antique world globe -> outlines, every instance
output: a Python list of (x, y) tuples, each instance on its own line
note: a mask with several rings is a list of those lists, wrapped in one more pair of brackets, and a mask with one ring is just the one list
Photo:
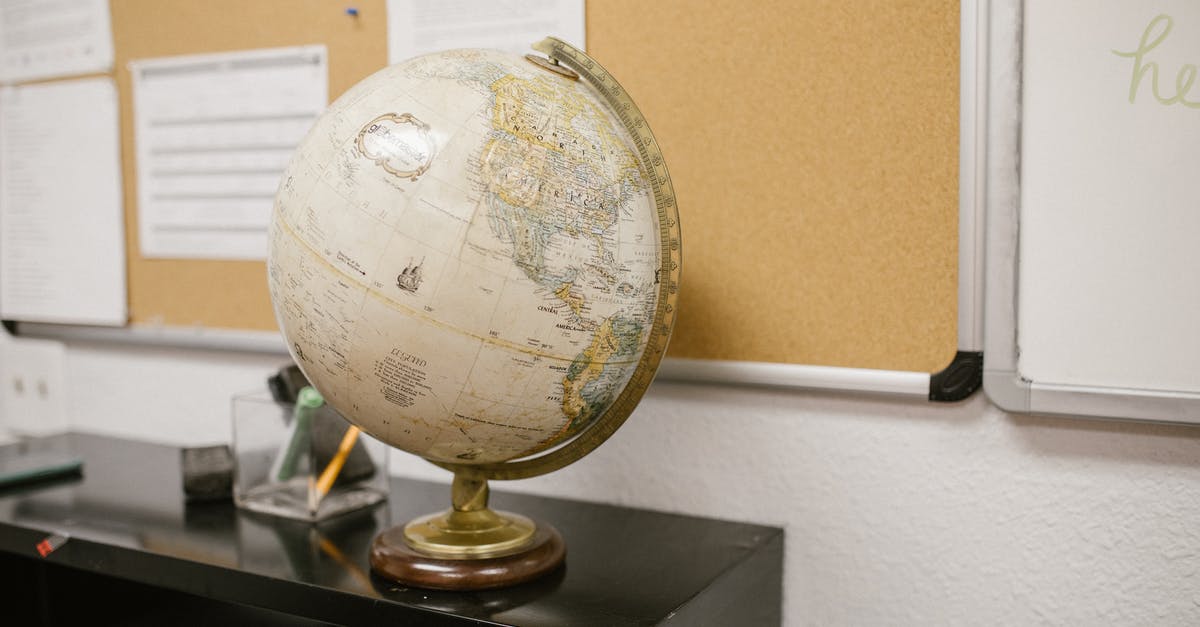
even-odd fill
[(674, 324), (680, 257), (678, 217), (666, 166), (641, 113), (611, 75), (577, 49), (551, 37), (535, 46), (543, 55), (518, 55), (486, 50), (455, 50), (423, 56), (381, 70), (351, 88), (328, 108), (296, 150), (278, 189), (269, 231), (268, 283), (277, 319), (294, 359), (326, 401), (363, 432), (455, 472), (451, 509), (382, 533), (372, 550), (372, 566), (383, 575), (427, 587), (472, 588), (506, 585), (538, 576), (562, 562), (563, 543), (551, 526), (487, 508), (487, 480), (539, 475), (573, 462), (603, 442), (629, 416), (654, 376)]

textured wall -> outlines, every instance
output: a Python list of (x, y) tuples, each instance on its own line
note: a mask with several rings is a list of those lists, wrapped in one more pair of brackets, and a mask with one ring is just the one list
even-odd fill
[[(778, 525), (786, 528), (785, 616), (789, 625), (913, 624), (1192, 625), (1200, 623), (1200, 428), (1010, 416), (991, 407), (981, 395), (953, 407), (769, 390), (658, 383), (625, 426), (593, 455), (555, 475), (497, 487)], [(229, 438), (229, 398), (235, 393), (258, 387), (280, 360), (263, 356), (75, 345), (68, 349), (69, 410), (75, 428), (189, 445)], [(447, 480), (443, 471), (399, 453), (392, 464), (396, 473)]]

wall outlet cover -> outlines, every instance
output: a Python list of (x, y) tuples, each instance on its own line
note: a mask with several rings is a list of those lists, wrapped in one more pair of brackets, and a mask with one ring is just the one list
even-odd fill
[(39, 339), (14, 338), (0, 344), (0, 427), (15, 434), (37, 436), (67, 431), (65, 381), (65, 348), (61, 342)]

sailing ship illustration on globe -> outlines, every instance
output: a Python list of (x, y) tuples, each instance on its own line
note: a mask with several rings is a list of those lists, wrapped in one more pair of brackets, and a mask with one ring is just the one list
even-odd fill
[(422, 281), (422, 268), (425, 261), (423, 257), (421, 261), (414, 265), (411, 261), (397, 277), (397, 286), (401, 289), (414, 294), (418, 289)]

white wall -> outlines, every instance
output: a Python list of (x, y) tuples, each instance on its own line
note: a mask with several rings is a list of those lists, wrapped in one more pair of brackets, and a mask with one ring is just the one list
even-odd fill
[[(554, 475), (496, 487), (775, 525), (786, 527), (785, 614), (788, 625), (959, 625), (966, 624), (1135, 625), (1200, 625), (1200, 428), (1010, 416), (990, 406), (981, 394), (962, 404), (945, 405), (783, 391), (658, 382), (626, 425), (593, 455)], [(177, 444), (225, 442), (230, 436), (230, 396), (259, 387), (283, 359), (270, 356), (73, 344), (67, 350), (68, 414), (73, 428)], [(444, 472), (399, 453), (392, 466), (398, 474), (446, 480)]]

